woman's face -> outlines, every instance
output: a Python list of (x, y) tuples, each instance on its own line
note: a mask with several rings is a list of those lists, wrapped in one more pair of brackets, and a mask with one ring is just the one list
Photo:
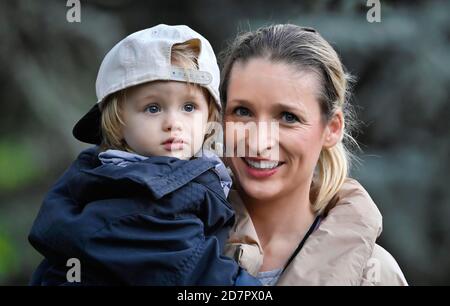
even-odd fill
[[(227, 95), (227, 102), (225, 112), (225, 133), (227, 148), (235, 151), (226, 153), (234, 155), (227, 160), (236, 178), (236, 182), (248, 197), (259, 200), (267, 200), (279, 198), (296, 191), (302, 186), (309, 191), (312, 176), (322, 148), (332, 146), (339, 140), (342, 121), (341, 113), (328, 123), (323, 122), (318, 99), (320, 81), (313, 72), (299, 72), (287, 64), (272, 62), (266, 59), (256, 58), (244, 63), (236, 62), (231, 71)], [(235, 123), (242, 123), (256, 126), (257, 133), (243, 132), (243, 126)], [(274, 133), (265, 128), (272, 123), (278, 124), (278, 132)], [(245, 146), (245, 154), (237, 157), (238, 146)]]

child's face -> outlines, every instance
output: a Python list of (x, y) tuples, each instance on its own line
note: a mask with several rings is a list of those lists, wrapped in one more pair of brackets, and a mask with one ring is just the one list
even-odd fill
[(155, 81), (136, 86), (127, 90), (124, 102), (121, 107), (122, 118), (125, 124), (122, 128), (122, 135), (129, 147), (139, 154), (145, 156), (170, 156), (182, 159), (188, 159), (201, 149), (206, 131), (208, 119), (208, 102), (206, 96), (200, 89), (182, 82), (170, 81)]

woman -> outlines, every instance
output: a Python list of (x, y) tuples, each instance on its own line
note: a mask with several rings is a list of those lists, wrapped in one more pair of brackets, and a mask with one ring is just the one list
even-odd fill
[[(349, 155), (343, 141), (352, 139), (347, 130), (351, 123), (347, 111), (348, 88), (349, 78), (336, 52), (315, 30), (291, 25), (274, 25), (241, 35), (233, 43), (226, 54), (222, 74), (221, 94), (225, 112), (224, 117), (227, 148), (227, 162), (234, 175), (236, 189), (230, 193), (230, 199), (237, 213), (237, 221), (231, 234), (226, 252), (266, 285), (407, 285), (406, 281), (396, 262), (389, 253), (374, 242), (381, 232), (381, 216), (365, 190), (355, 181), (348, 178)], [(260, 123), (278, 123), (278, 133), (268, 133)], [(256, 125), (257, 135), (244, 130), (250, 124)], [(241, 151), (238, 147), (243, 145), (245, 150)]]

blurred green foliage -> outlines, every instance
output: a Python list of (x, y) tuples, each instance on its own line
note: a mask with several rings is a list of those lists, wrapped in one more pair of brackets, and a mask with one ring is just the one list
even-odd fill
[(95, 80), (97, 71), (104, 54), (126, 34), (160, 23), (186, 24), (208, 37), (217, 53), (239, 32), (268, 24), (289, 22), (316, 28), (337, 49), (349, 71), (357, 76), (353, 100), (362, 121), (357, 138), (363, 149), (361, 166), (354, 168), (352, 173), (367, 189), (384, 215), (384, 230), (380, 242), (396, 257), (410, 284), (450, 284), (450, 191), (448, 184), (450, 142), (448, 138), (450, 126), (450, 1), (382, 1), (381, 23), (368, 23), (366, 19), (366, 1), (352, 0), (293, 1), (219, 0), (176, 1), (82, 0), (81, 23), (67, 23), (65, 1), (51, 0), (39, 1), (19, 0), (0, 2), (0, 68), (0, 101), (2, 108), (0, 124), (0, 284), (26, 284), (42, 257), (28, 244), (27, 235), (47, 190), (85, 145), (78, 142), (70, 135), (73, 124), (95, 101)]
[(27, 185), (40, 178), (42, 169), (39, 169), (39, 165), (35, 163), (33, 156), (33, 149), (23, 144), (16, 141), (0, 141), (0, 169), (3, 169), (0, 173), (0, 191), (12, 191), (21, 186)]
[(18, 271), (19, 262), (17, 258), (16, 250), (12, 247), (13, 243), (5, 236), (0, 232), (0, 282), (4, 282), (12, 275)]

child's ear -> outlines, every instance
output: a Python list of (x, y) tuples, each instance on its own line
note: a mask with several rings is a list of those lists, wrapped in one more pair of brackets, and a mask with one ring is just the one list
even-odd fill
[(344, 124), (344, 119), (343, 114), (341, 110), (337, 110), (332, 117), (328, 122), (325, 128), (325, 133), (324, 142), (323, 146), (326, 148), (330, 148), (337, 144), (341, 140), (343, 136)]

